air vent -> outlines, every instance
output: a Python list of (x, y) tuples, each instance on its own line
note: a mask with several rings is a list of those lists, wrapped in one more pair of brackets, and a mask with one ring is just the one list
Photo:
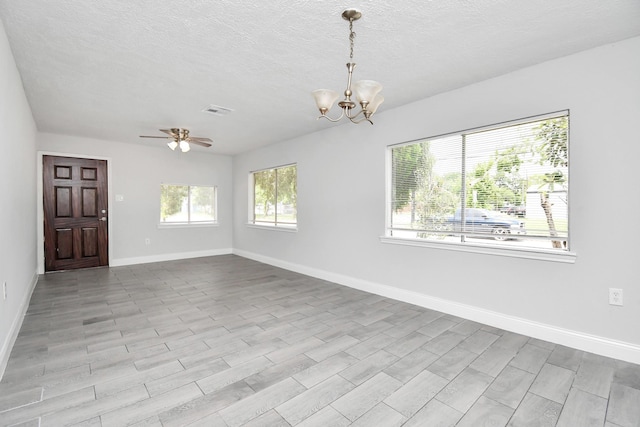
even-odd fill
[(203, 112), (211, 114), (220, 116), (224, 116), (229, 114), (234, 110), (227, 108), (223, 107), (214, 105), (210, 105), (205, 108), (201, 111)]

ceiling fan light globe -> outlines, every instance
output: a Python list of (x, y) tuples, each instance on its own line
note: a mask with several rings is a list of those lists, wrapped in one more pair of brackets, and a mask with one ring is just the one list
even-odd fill
[(172, 141), (167, 144), (168, 146), (171, 150), (175, 150), (178, 145), (178, 144), (175, 140), (173, 141)]
[(186, 141), (180, 141), (180, 148), (182, 152), (187, 152), (190, 150), (190, 146), (188, 142)]

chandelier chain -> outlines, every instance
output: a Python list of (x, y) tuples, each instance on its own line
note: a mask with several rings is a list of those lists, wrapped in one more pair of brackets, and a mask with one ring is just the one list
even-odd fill
[(353, 19), (350, 19), (349, 22), (350, 36), (349, 34), (350, 44), (350, 58), (351, 62), (353, 60), (354, 40), (356, 36), (356, 34), (353, 30)]

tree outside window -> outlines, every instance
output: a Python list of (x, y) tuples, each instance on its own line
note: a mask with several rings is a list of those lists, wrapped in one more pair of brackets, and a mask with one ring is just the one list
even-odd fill
[(194, 223), (209, 223), (217, 221), (216, 212), (216, 187), (210, 186), (197, 186), (181, 185), (161, 184), (161, 204), (160, 223), (167, 223), (189, 224)]
[(255, 224), (277, 226), (294, 227), (297, 223), (297, 165), (286, 166), (258, 171), (252, 173), (253, 183), (253, 206), (251, 222)]

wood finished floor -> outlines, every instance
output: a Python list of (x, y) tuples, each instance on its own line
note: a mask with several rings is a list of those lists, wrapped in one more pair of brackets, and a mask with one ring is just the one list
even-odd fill
[(232, 255), (178, 261), (50, 274), (40, 277), (0, 386), (0, 425), (41, 426), (81, 425), (86, 426), (368, 426), (555, 426), (590, 427), (640, 426), (640, 366), (586, 353), (323, 281)]

